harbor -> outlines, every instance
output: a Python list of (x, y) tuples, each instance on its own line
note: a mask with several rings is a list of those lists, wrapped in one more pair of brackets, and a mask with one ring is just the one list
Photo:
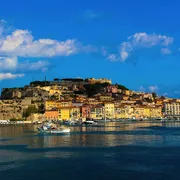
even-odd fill
[[(104, 125), (94, 125), (71, 126), (71, 134), (42, 134), (37, 131), (38, 124), (0, 125), (0, 163), (1, 167), (0, 172), (0, 177), (4, 179), (11, 180), (13, 175), (13, 180), (38, 178), (55, 179), (61, 177), (61, 179), (69, 179), (76, 178), (84, 180), (84, 176), (88, 180), (99, 177), (102, 179), (112, 179), (114, 176), (117, 180), (123, 178), (127, 180), (131, 179), (134, 174), (140, 179), (143, 179), (150, 180), (155, 177), (161, 177), (158, 179), (171, 179), (174, 175), (179, 176), (179, 168), (178, 170), (180, 159), (179, 153), (180, 147), (180, 122), (134, 122), (125, 122), (127, 123), (115, 122), (109, 122)], [(93, 172), (94, 168), (98, 169), (95, 175), (88, 172)], [(167, 162), (171, 162), (171, 166), (167, 165)], [(43, 168), (43, 172), (41, 175), (40, 173)], [(167, 169), (164, 173), (163, 169)], [(59, 169), (62, 172), (59, 174)]]

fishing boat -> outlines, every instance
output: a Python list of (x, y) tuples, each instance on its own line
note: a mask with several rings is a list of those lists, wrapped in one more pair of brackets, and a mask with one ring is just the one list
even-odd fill
[(98, 123), (92, 120), (87, 120), (82, 123), (83, 124), (88, 125), (88, 124), (92, 125), (96, 125)]
[(55, 125), (51, 123), (52, 124), (45, 124), (37, 128), (40, 133), (44, 133), (55, 134), (65, 134), (70, 133), (70, 128), (62, 127), (58, 127)]

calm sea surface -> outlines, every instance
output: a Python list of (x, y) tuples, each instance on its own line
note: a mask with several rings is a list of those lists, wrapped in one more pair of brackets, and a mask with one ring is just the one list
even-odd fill
[(41, 180), (39, 179), (48, 180), (54, 179), (59, 180), (77, 180), (99, 180), (104, 179), (111, 180), (115, 179), (124, 180), (171, 180), (175, 179), (180, 180), (180, 122), (158, 123), (141, 122), (137, 123), (107, 123), (106, 125), (96, 126), (71, 127), (71, 135), (42, 135), (37, 132), (37, 126), (33, 125), (0, 125), (0, 180)]

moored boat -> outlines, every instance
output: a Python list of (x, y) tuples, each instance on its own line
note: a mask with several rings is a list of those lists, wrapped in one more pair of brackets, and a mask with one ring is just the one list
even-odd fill
[(98, 123), (92, 120), (87, 120), (85, 121), (81, 124), (85, 124), (88, 125), (86, 124), (96, 125)]
[(44, 133), (57, 134), (63, 134), (70, 133), (70, 128), (62, 127), (57, 127), (56, 125), (52, 124), (46, 124), (42, 125), (42, 126), (37, 128), (40, 133)]

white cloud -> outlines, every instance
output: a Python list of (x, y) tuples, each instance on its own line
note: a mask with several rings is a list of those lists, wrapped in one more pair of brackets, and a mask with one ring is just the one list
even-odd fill
[(172, 44), (173, 40), (173, 39), (174, 38), (163, 35), (160, 35), (153, 33), (154, 34), (140, 33), (136, 33), (132, 36), (128, 37), (128, 39), (131, 44), (131, 45), (135, 46), (139, 45), (143, 47), (150, 47), (155, 46), (159, 44), (164, 46), (168, 46), (168, 45)]
[(145, 90), (146, 90), (144, 86), (140, 86), (139, 89), (140, 91), (145, 92)]
[(171, 37), (166, 36), (162, 35), (154, 34), (140, 33), (136, 33), (132, 36), (128, 37), (128, 41), (122, 43), (120, 46), (119, 50), (122, 62), (123, 61), (125, 61), (128, 57), (132, 51), (136, 50), (138, 48), (150, 48), (156, 46), (168, 46), (173, 43), (173, 38)]
[[(97, 47), (92, 46), (88, 45), (89, 46), (84, 46), (79, 42), (75, 39), (69, 39), (62, 41), (55, 40), (51, 39), (35, 39), (30, 31), (28, 30), (17, 29), (12, 31), (12, 29), (9, 25), (9, 28), (7, 24), (4, 20), (0, 20), (0, 72), (5, 72), (3, 71), (9, 72), (9, 70), (16, 71), (14, 70), (26, 72), (27, 71), (35, 71), (40, 70), (43, 72), (47, 71), (50, 64), (48, 61), (41, 60), (34, 62), (29, 61), (25, 60), (24, 62), (18, 62), (18, 58), (20, 57), (24, 58), (25, 57), (31, 57), (33, 58), (42, 57), (67, 56), (81, 52), (92, 52), (97, 51)], [(11, 74), (6, 74), (9, 75)]]
[(24, 77), (24, 74), (19, 74), (5, 73), (0, 73), (0, 80), (10, 79), (14, 79)]
[(129, 54), (125, 51), (122, 51), (120, 54), (122, 62), (123, 61), (124, 61), (128, 58)]
[(30, 31), (26, 30), (16, 30), (12, 32), (12, 34), (0, 39), (0, 55), (4, 56), (8, 56), (29, 57), (43, 57), (64, 56), (68, 56), (72, 54), (78, 53), (80, 46), (81, 48), (81, 44), (74, 39), (69, 39), (65, 41), (60, 41), (49, 39), (39, 39), (35, 40)]
[(1, 71), (4, 70), (12, 70), (17, 68), (17, 66), (18, 62), (17, 57), (0, 57), (0, 67)]
[(100, 17), (103, 15), (100, 13), (98, 13), (93, 10), (86, 10), (83, 15), (84, 19), (87, 20), (95, 19)]
[(13, 70), (20, 71), (34, 71), (41, 70), (43, 72), (47, 71), (49, 66), (50, 66), (50, 63), (48, 61), (44, 60), (40, 60), (35, 62), (25, 61), (21, 63), (19, 63), (17, 57), (0, 57), (0, 66), (1, 72), (4, 71), (8, 71), (10, 70), (15, 71)]
[(102, 47), (101, 50), (101, 52), (103, 56), (107, 56), (108, 54), (108, 53), (105, 47)]
[(28, 30), (17, 29), (11, 32), (10, 34), (6, 35), (2, 33), (5, 29), (4, 28), (3, 23), (0, 22), (0, 56), (29, 57), (44, 57), (63, 56), (67, 56), (78, 53), (79, 52), (92, 52), (97, 51), (97, 48), (93, 46), (88, 45), (84, 46), (79, 42), (75, 39), (69, 39), (62, 41), (47, 38), (39, 39), (35, 39), (30, 31)]
[(167, 48), (162, 48), (161, 50), (161, 54), (166, 55), (173, 53)]
[(152, 33), (154, 34), (150, 34), (139, 32), (141, 33), (136, 33), (133, 35), (128, 37), (127, 40), (128, 41), (123, 42), (119, 45), (118, 50), (119, 54), (116, 55), (116, 60), (120, 60), (121, 62), (125, 62), (130, 55), (138, 49), (151, 48), (156, 46), (158, 47), (162, 47), (161, 52), (165, 54), (169, 54), (170, 52), (170, 51), (167, 47), (173, 43), (173, 39), (174, 38), (163, 35)]
[(117, 58), (115, 54), (111, 54), (109, 55), (108, 55), (107, 59), (111, 61), (116, 61)]
[(23, 69), (27, 71), (34, 71), (41, 70), (43, 72), (47, 71), (50, 64), (49, 62), (45, 60), (43, 61), (44, 60), (40, 60), (36, 62), (34, 62), (26, 61), (22, 63), (19, 63), (18, 68), (19, 70), (23, 70)]
[(149, 86), (148, 89), (152, 92), (154, 92), (158, 90), (158, 86), (156, 85), (152, 86)]

